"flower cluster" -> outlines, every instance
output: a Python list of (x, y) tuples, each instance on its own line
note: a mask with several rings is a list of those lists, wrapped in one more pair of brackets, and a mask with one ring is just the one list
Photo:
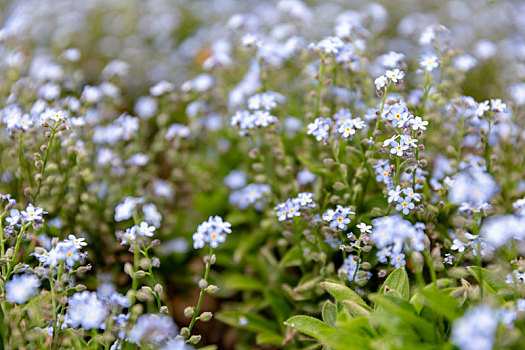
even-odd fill
[(73, 235), (69, 235), (67, 239), (57, 243), (57, 244), (48, 251), (45, 247), (41, 247), (32, 253), (39, 261), (44, 266), (49, 266), (49, 268), (57, 268), (63, 261), (68, 269), (72, 269), (76, 263), (87, 257), (87, 252), (81, 252), (82, 248), (88, 244), (84, 242), (84, 238), (78, 238)]
[(253, 206), (256, 210), (261, 211), (267, 203), (267, 197), (271, 192), (270, 186), (265, 184), (248, 184), (248, 185), (238, 190), (231, 193), (229, 197), (229, 201), (232, 205), (236, 205), (241, 209), (245, 209), (249, 207), (249, 206)]
[(195, 249), (203, 248), (207, 242), (211, 248), (217, 248), (219, 244), (225, 242), (227, 234), (231, 234), (231, 224), (225, 221), (219, 216), (212, 217), (210, 216), (208, 220), (201, 223), (198, 227), (196, 232), (192, 236), (194, 241), (193, 245)]
[(412, 225), (409, 221), (402, 219), (401, 215), (391, 215), (378, 218), (372, 220), (372, 230), (369, 236), (378, 249), (377, 255), (379, 262), (385, 263), (390, 259), (390, 264), (399, 267), (405, 265), (405, 254), (402, 252), (408, 253), (412, 251), (421, 251), (425, 249), (424, 239), (425, 235), (424, 230), (426, 225), (419, 223)]
[(296, 198), (287, 199), (286, 202), (278, 204), (274, 209), (279, 221), (283, 221), (288, 219), (292, 219), (297, 216), (301, 216), (301, 210), (305, 210), (315, 208), (315, 204), (313, 201), (314, 193), (304, 192), (299, 194)]
[(231, 119), (231, 125), (236, 126), (240, 129), (239, 134), (242, 135), (246, 135), (248, 130), (258, 128), (267, 127), (278, 122), (278, 118), (270, 114), (270, 110), (276, 107), (279, 102), (284, 102), (284, 96), (280, 94), (271, 92), (266, 92), (264, 93), (256, 94), (248, 99), (248, 107), (250, 111), (247, 110), (237, 111)]
[(338, 205), (335, 210), (329, 208), (322, 216), (322, 220), (329, 222), (329, 227), (336, 231), (343, 231), (347, 229), (347, 225), (352, 221), (347, 217), (356, 213), (349, 208)]

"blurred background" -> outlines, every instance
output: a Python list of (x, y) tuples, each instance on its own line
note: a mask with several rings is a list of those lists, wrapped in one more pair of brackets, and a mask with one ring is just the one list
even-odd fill
[[(90, 244), (89, 259), (97, 273), (88, 274), (88, 287), (95, 288), (103, 282), (114, 283), (118, 290), (130, 282), (121, 267), (133, 257), (116, 242), (114, 232), (127, 226), (114, 221), (114, 208), (126, 196), (141, 196), (156, 204), (164, 217), (157, 237), (163, 242), (156, 253), (161, 258), (160, 276), (166, 286), (171, 310), (178, 325), (188, 324), (183, 315), (183, 308), (196, 302), (198, 290), (195, 284), (204, 269), (199, 252), (192, 249), (191, 236), (199, 223), (210, 215), (222, 215), (235, 226), (235, 233), (219, 252), (219, 267), (213, 272), (212, 281), (225, 268), (250, 276), (253, 269), (247, 261), (259, 251), (257, 240), (241, 245), (241, 237), (258, 234), (255, 229), (264, 216), (252, 207), (240, 214), (229, 201), (230, 189), (224, 185), (224, 177), (242, 164), (246, 153), (228, 128), (229, 119), (243, 99), (255, 91), (247, 82), (258, 79), (259, 67), (253, 64), (253, 55), (242, 48), (241, 39), (251, 33), (264, 41), (257, 53), (268, 71), (290, 67), (290, 57), (297, 55), (303, 66), (310, 59), (297, 52), (311, 42), (333, 34), (340, 18), (365, 24), (362, 33), (370, 38), (367, 55), (376, 58), (392, 50), (415, 58), (420, 50), (418, 42), (428, 26), (442, 24), (446, 44), (461, 50), (455, 66), (466, 73), (457, 82), (463, 94), (472, 96), (478, 101), (497, 96), (512, 101), (517, 107), (525, 103), (525, 1), (431, 1), (409, 0), (385, 1), (318, 1), (148, 0), (26, 0), (4, 1), (0, 3), (0, 70), (3, 80), (17, 81), (23, 75), (40, 82), (60, 80), (65, 88), (88, 100), (89, 92), (81, 88), (110, 82), (116, 89), (108, 87), (111, 102), (95, 102), (81, 113), (109, 122), (125, 112), (147, 121), (140, 129), (141, 142), (132, 145), (116, 143), (106, 146), (123, 157), (141, 149), (150, 157), (147, 169), (127, 168), (123, 174), (95, 166), (87, 175), (102, 188), (87, 188), (79, 179), (65, 191), (61, 203), (40, 203), (52, 217), (60, 218), (60, 224), (49, 226), (49, 234), (58, 236), (73, 232), (84, 235)], [(219, 344), (220, 348), (232, 348), (236, 344), (251, 344), (246, 335), (214, 319), (210, 324), (196, 324), (206, 343)], [(169, 123), (189, 124), (193, 135), (183, 144), (167, 148), (161, 130)], [(243, 298), (242, 293), (226, 285), (216, 299), (206, 297), (203, 309), (214, 311)], [(164, 79), (173, 85), (173, 92), (161, 98), (152, 98), (150, 88)], [(13, 92), (8, 90), (10, 84), (0, 84), (3, 108)], [(11, 187), (6, 176), (0, 184), (3, 193)], [(88, 171), (78, 162), (77, 173)], [(268, 230), (278, 237), (278, 227)]]

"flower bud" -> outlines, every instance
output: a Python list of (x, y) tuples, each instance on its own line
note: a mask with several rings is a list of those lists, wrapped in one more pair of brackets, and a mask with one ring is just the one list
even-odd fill
[(204, 279), (201, 279), (198, 283), (199, 288), (203, 289), (207, 287), (208, 286), (208, 282)]
[(201, 340), (201, 336), (199, 335), (194, 335), (190, 337), (189, 342), (190, 344), (195, 345)]
[(331, 158), (325, 158), (323, 161), (323, 163), (327, 166), (331, 166), (335, 163), (333, 159)]
[(195, 308), (193, 306), (189, 306), (184, 309), (184, 316), (188, 318), (194, 317), (193, 316), (195, 312)]
[(140, 268), (144, 269), (148, 269), (151, 265), (151, 261), (150, 259), (142, 258), (139, 262), (139, 264)]
[(220, 289), (215, 285), (208, 285), (210, 286), (206, 287), (205, 291), (209, 294), (214, 294)]
[(180, 329), (180, 335), (182, 335), (185, 339), (189, 337), (190, 333), (188, 327), (184, 327)]
[(262, 172), (264, 169), (264, 165), (260, 163), (256, 163), (252, 164), (252, 169), (256, 172)]
[(213, 316), (211, 312), (206, 312), (202, 313), (199, 317), (199, 320), (203, 322), (208, 322), (212, 317)]
[(82, 284), (79, 284), (75, 286), (75, 290), (78, 292), (82, 292), (86, 290), (87, 288), (86, 286)]
[(338, 191), (341, 191), (345, 189), (345, 185), (341, 182), (336, 182), (333, 186), (334, 189)]
[(132, 264), (128, 262), (126, 262), (124, 266), (124, 272), (131, 277), (135, 276), (134, 275), (134, 269)]

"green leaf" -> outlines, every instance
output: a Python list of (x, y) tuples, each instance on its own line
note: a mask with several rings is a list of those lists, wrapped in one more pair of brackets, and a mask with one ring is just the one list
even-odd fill
[(324, 345), (336, 350), (364, 350), (371, 349), (370, 344), (370, 339), (369, 335), (372, 331), (366, 319), (355, 319), (355, 324), (350, 320), (345, 326), (348, 331), (343, 331), (335, 329), (323, 322), (315, 318), (307, 316), (294, 316), (285, 322), (285, 324), (297, 330), (318, 340)]
[(274, 290), (266, 290), (264, 293), (265, 300), (269, 303), (280, 324), (281, 324), (291, 315), (292, 309), (288, 302), (286, 301), (285, 297), (278, 293)]
[(362, 316), (368, 316), (370, 313), (370, 309), (368, 309), (362, 306), (362, 305), (350, 300), (346, 300), (342, 302), (343, 306), (355, 317)]
[(268, 333), (265, 332), (257, 334), (256, 339), (256, 343), (259, 345), (265, 345), (265, 344), (278, 346), (282, 346), (283, 340), (284, 342), (284, 337), (278, 334), (274, 333)]
[(336, 333), (336, 330), (327, 324), (316, 318), (308, 316), (298, 315), (299, 316), (294, 316), (288, 319), (284, 324), (288, 326), (314, 338), (321, 340), (325, 337)]
[(277, 333), (277, 327), (275, 323), (271, 322), (260, 316), (253, 313), (248, 312), (232, 311), (224, 311), (216, 314), (216, 318), (222, 322), (233, 327), (244, 329), (254, 332), (269, 333)]
[[(371, 295), (370, 297), (375, 303), (381, 307), (380, 310), (385, 311), (391, 314), (391, 317), (398, 317), (408, 326), (412, 327), (419, 334), (421, 338), (430, 341), (436, 341), (436, 335), (434, 325), (427, 320), (417, 315), (415, 310), (411, 304), (403, 299), (396, 297), (392, 294), (380, 295), (379, 294)], [(392, 322), (387, 318), (386, 323)]]
[(283, 267), (300, 266), (302, 264), (301, 255), (302, 254), (300, 248), (297, 246), (295, 246), (289, 250), (284, 256), (281, 260), (280, 263)]
[(461, 315), (461, 314), (457, 300), (449, 294), (444, 292), (431, 289), (423, 289), (418, 292), (424, 297), (425, 303), (427, 305), (433, 310), (437, 313), (452, 321)]
[(241, 262), (244, 256), (253, 248), (259, 244), (265, 239), (267, 235), (265, 231), (260, 231), (254, 234), (244, 235), (248, 237), (239, 240), (233, 255), (233, 262), (237, 263)]
[(353, 302), (361, 306), (367, 310), (372, 310), (366, 303), (359, 295), (349, 288), (344, 285), (338, 283), (328, 282), (321, 283), (321, 284), (325, 290), (329, 293), (338, 301), (342, 303), (343, 301), (348, 300)]
[(334, 326), (336, 321), (338, 312), (337, 311), (337, 306), (329, 300), (327, 300), (324, 304), (322, 310), (322, 320), (331, 326)]
[(391, 272), (383, 284), (380, 289), (380, 294), (386, 294), (391, 291), (395, 291), (399, 293), (403, 299), (408, 300), (409, 298), (409, 283), (408, 276), (403, 266)]
[(467, 269), (472, 276), (480, 283), (480, 277), (481, 275), (485, 285), (489, 288), (486, 288), (489, 292), (494, 293), (504, 290), (510, 290), (509, 285), (505, 283), (505, 280), (495, 273), (489, 270), (476, 266), (467, 267)]
[(223, 276), (222, 281), (223, 284), (226, 289), (234, 290), (249, 291), (254, 291), (263, 290), (266, 286), (261, 282), (257, 279), (253, 277), (240, 274), (231, 274)]

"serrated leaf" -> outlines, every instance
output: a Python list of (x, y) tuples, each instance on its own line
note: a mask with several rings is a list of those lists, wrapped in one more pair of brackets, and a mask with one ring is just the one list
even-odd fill
[(349, 288), (343, 285), (338, 283), (328, 282), (321, 283), (321, 284), (325, 290), (329, 293), (338, 301), (342, 303), (343, 301), (348, 300), (360, 305), (367, 310), (372, 310), (361, 297), (355, 292)]
[(327, 300), (324, 304), (322, 310), (322, 318), (324, 322), (331, 326), (334, 326), (337, 318), (337, 314), (338, 314), (336, 305), (329, 300)]
[(386, 294), (390, 291), (396, 291), (400, 294), (403, 299), (408, 300), (409, 298), (409, 283), (408, 276), (403, 266), (391, 272), (383, 284), (380, 289), (380, 294)]

